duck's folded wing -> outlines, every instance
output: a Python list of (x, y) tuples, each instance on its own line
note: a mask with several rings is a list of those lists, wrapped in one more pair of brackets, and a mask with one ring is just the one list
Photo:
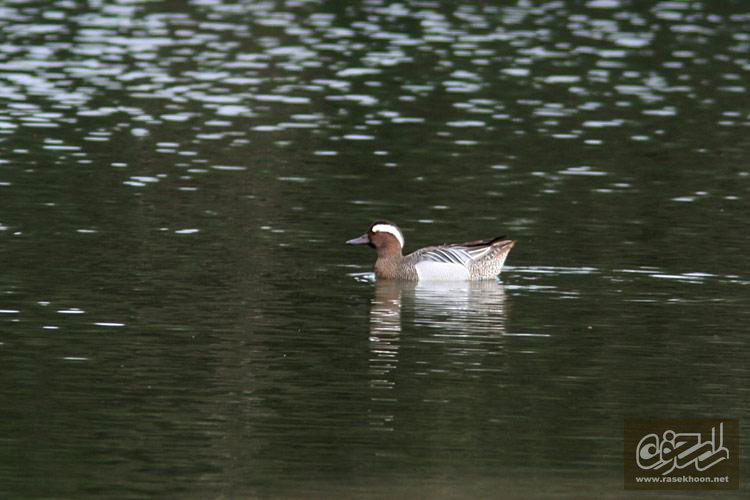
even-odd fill
[(467, 265), (470, 261), (480, 259), (489, 253), (492, 249), (493, 245), (504, 238), (504, 236), (499, 237), (486, 240), (480, 240), (458, 244), (452, 244), (426, 248), (419, 252), (418, 260), (454, 264)]
[(445, 246), (441, 247), (433, 247), (425, 249), (420, 253), (419, 258), (420, 261), (428, 261), (444, 263), (466, 265), (466, 263), (472, 260), (472, 255), (464, 247), (456, 246)]
[(449, 248), (454, 248), (462, 250), (469, 255), (472, 260), (477, 260), (482, 258), (491, 253), (495, 245), (503, 242), (505, 238), (505, 235), (485, 240), (478, 240), (461, 244), (449, 245)]
[(478, 246), (450, 245), (449, 246), (435, 247), (428, 248), (421, 252), (418, 260), (423, 261), (428, 261), (455, 264), (459, 264), (465, 266), (470, 262), (481, 258), (488, 254), (491, 250), (491, 246)]

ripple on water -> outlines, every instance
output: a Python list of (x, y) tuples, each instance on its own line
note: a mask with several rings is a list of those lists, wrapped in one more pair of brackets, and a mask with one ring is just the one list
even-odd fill
[[(66, 23), (25, 24), (28, 36), (43, 36), (55, 46), (20, 44), (23, 35), (11, 21), (20, 9), (10, 6), (0, 28), (12, 36), (1, 59), (3, 94), (36, 109), (16, 107), (0, 116), (0, 133), (13, 133), (19, 127), (56, 127), (71, 119), (68, 112), (50, 109), (52, 103), (68, 106), (80, 118), (103, 119), (123, 113), (124, 107), (94, 105), (113, 88), (122, 91), (134, 101), (150, 101), (151, 113), (130, 112), (132, 134), (145, 138), (151, 131), (136, 124), (143, 120), (153, 123), (194, 123), (196, 140), (221, 140), (222, 136), (205, 134), (203, 128), (219, 125), (203, 111), (196, 112), (194, 105), (205, 106), (216, 115), (233, 119), (219, 126), (233, 127), (233, 120), (273, 116), (273, 124), (253, 124), (243, 129), (275, 133), (308, 128), (311, 132), (338, 121), (337, 113), (361, 106), (375, 107), (389, 101), (394, 82), (404, 94), (399, 99), (419, 103), (415, 108), (429, 109), (437, 88), (443, 88), (448, 105), (462, 94), (481, 94), (475, 104), (444, 118), (445, 125), (458, 131), (451, 143), (457, 147), (482, 145), (482, 138), (461, 136), (475, 128), (492, 132), (492, 123), (470, 117), (478, 113), (532, 127), (548, 136), (593, 146), (606, 143), (604, 138), (588, 136), (593, 129), (624, 128), (626, 136), (636, 141), (647, 140), (652, 134), (632, 132), (639, 122), (616, 116), (589, 116), (576, 94), (587, 100), (595, 96), (612, 110), (610, 93), (613, 86), (622, 106), (664, 101), (674, 92), (698, 103), (704, 98), (685, 71), (685, 64), (699, 63), (715, 53), (719, 61), (742, 63), (734, 46), (705, 49), (718, 40), (721, 23), (735, 24), (733, 44), (748, 42), (742, 36), (745, 19), (742, 15), (710, 16), (704, 3), (697, 2), (690, 14), (697, 22), (688, 22), (683, 8), (666, 3), (654, 6), (651, 13), (670, 27), (672, 33), (701, 36), (691, 48), (678, 46), (666, 51), (664, 65), (648, 72), (634, 68), (628, 58), (654, 46), (649, 16), (618, 3), (619, 17), (602, 16), (616, 3), (604, 0), (549, 10), (545, 5), (467, 10), (460, 4), (452, 17), (431, 8), (393, 10), (375, 5), (361, 7), (366, 19), (354, 19), (345, 26), (327, 13), (301, 12), (294, 5), (279, 13), (271, 4), (232, 6), (219, 2), (197, 4), (195, 10), (178, 13), (152, 13), (141, 5), (95, 8), (66, 19)], [(572, 107), (541, 98), (525, 111), (506, 98), (494, 99), (486, 90), (506, 86), (509, 80), (537, 86), (537, 95), (556, 94), (562, 86)], [(438, 56), (446, 74), (412, 74), (394, 79), (388, 69), (405, 67)], [(286, 106), (315, 106), (319, 97), (336, 105), (322, 113), (310, 113), (312, 124), (302, 124)], [(726, 83), (710, 86), (728, 94), (745, 91), (739, 72), (727, 69), (716, 76)], [(684, 103), (669, 103), (640, 111), (644, 117), (674, 117), (684, 113)], [(422, 30), (407, 34), (393, 28), (392, 17), (413, 20)], [(425, 116), (389, 116), (391, 124), (425, 124)], [(244, 44), (255, 26), (265, 30), (255, 46)], [(748, 120), (715, 119), (720, 126), (748, 126)], [(188, 53), (196, 63), (175, 75), (170, 68), (185, 62)], [(575, 48), (557, 38), (564, 32), (581, 38)], [(60, 51), (86, 56), (85, 61), (54, 58)], [(501, 52), (504, 60), (499, 72), (481, 70), (483, 65), (495, 65)], [(534, 62), (549, 61), (548, 71), (533, 73)], [(342, 135), (348, 139), (379, 137), (373, 132)], [(49, 98), (44, 104), (26, 102), (33, 95)], [(88, 136), (91, 141), (107, 141), (106, 136)], [(565, 123), (549, 121), (549, 117), (568, 118)], [(276, 142), (280, 148), (291, 143), (287, 139)], [(62, 70), (67, 79), (56, 78), (55, 72)], [(538, 29), (540, 22), (556, 29)], [(237, 15), (244, 15), (247, 22), (237, 22)], [(210, 14), (210, 22), (197, 13)], [(76, 33), (72, 39), (61, 34)], [(345, 64), (340, 55), (348, 54)], [(358, 91), (369, 86), (371, 92)]]

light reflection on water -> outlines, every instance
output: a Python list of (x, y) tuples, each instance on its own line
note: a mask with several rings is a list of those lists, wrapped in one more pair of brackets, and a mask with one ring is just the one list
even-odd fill
[[(248, 131), (274, 135), (303, 128), (341, 130), (336, 115), (341, 111), (362, 116), (353, 126), (359, 133), (342, 133), (337, 139), (380, 138), (381, 126), (424, 122), (426, 108), (419, 104), (445, 92), (448, 109), (445, 124), (455, 145), (469, 139), (456, 134), (463, 129), (482, 129), (478, 139), (503, 130), (509, 120), (518, 131), (531, 126), (552, 139), (608, 142), (596, 129), (623, 128), (620, 139), (653, 140), (668, 129), (649, 126), (644, 116), (678, 116), (689, 106), (711, 105), (715, 124), (725, 127), (748, 126), (748, 116), (731, 105), (734, 95), (745, 91), (740, 74), (748, 69), (746, 29), (749, 21), (743, 12), (712, 13), (703, 3), (659, 3), (646, 10), (629, 10), (625, 4), (564, 6), (557, 2), (525, 7), (457, 5), (449, 16), (437, 4), (399, 9), (377, 3), (349, 7), (346, 12), (314, 12), (315, 4), (289, 4), (284, 13), (274, 4), (195, 3), (183, 12), (162, 11), (152, 4), (120, 4), (80, 9), (59, 1), (51, 10), (6, 5), (1, 28), (7, 38), (0, 63), (4, 94), (12, 101), (0, 120), (6, 133), (21, 127), (56, 127), (118, 116), (117, 129), (129, 128), (138, 136), (167, 123), (189, 122), (198, 133), (191, 138), (194, 143), (225, 141), (233, 137), (236, 124), (256, 122)], [(428, 62), (437, 65), (428, 77), (402, 70)], [(655, 27), (670, 31), (674, 44), (656, 43)], [(645, 70), (628, 64), (639, 57), (653, 58), (655, 64)], [(334, 104), (328, 112), (309, 113), (323, 100)], [(517, 89), (500, 99), (492, 89), (499, 86)], [(101, 102), (103, 96), (118, 93), (128, 97)], [(534, 99), (518, 90), (526, 85), (534, 89)], [(719, 39), (724, 30), (735, 34), (728, 40)], [(604, 105), (614, 98), (617, 106)]]

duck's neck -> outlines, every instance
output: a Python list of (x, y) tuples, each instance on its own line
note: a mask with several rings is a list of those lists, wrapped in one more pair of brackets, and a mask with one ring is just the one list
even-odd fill
[(377, 253), (378, 257), (375, 263), (375, 273), (378, 278), (394, 279), (397, 278), (397, 271), (400, 264), (403, 259), (400, 246), (397, 247), (388, 245), (388, 247), (382, 247), (377, 249)]

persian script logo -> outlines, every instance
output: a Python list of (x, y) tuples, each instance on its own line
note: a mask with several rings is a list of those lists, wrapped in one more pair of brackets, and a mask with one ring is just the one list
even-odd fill
[(711, 431), (711, 439), (703, 442), (701, 433), (678, 433), (672, 430), (663, 431), (661, 440), (657, 434), (649, 434), (643, 437), (638, 444), (636, 451), (636, 462), (641, 469), (658, 471), (663, 475), (669, 474), (676, 469), (684, 469), (693, 464), (697, 470), (702, 472), (725, 460), (729, 460), (729, 451), (723, 444), (724, 422), (719, 424), (718, 434), (714, 426)]
[(624, 489), (669, 489), (698, 490), (739, 489), (739, 459), (740, 455), (739, 420), (735, 418), (625, 418), (624, 423), (623, 447), (624, 455)]

